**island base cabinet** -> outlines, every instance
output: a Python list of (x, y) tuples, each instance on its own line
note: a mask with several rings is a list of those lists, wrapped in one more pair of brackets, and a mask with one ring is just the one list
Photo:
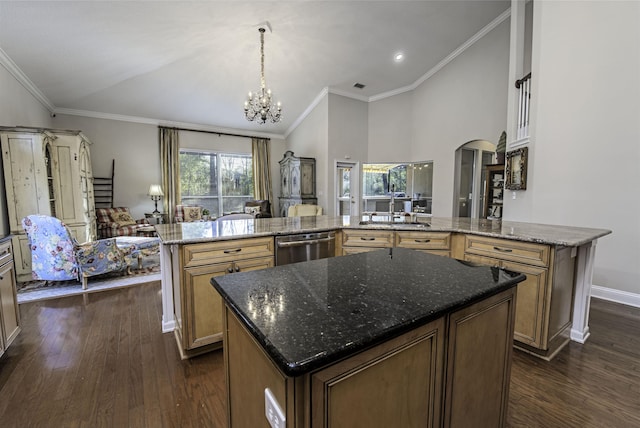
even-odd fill
[(18, 335), (21, 330), (19, 308), (17, 301), (15, 276), (13, 266), (14, 266), (12, 249), (10, 239), (0, 244), (0, 357), (6, 350)]
[(231, 310), (225, 307), (225, 344), (224, 351), (228, 398), (228, 427), (270, 427), (265, 415), (265, 388), (269, 389), (285, 415), (287, 428), (340, 428), (435, 427), (504, 426), (507, 406), (511, 363), (516, 291), (514, 287), (361, 352), (329, 364), (317, 370), (297, 376), (287, 376), (277, 366)]
[(223, 305), (221, 297), (211, 284), (211, 277), (274, 267), (273, 246), (273, 239), (269, 237), (243, 240), (227, 241), (209, 244), (197, 244), (184, 246), (181, 250), (182, 259), (174, 262), (173, 271), (180, 272), (178, 281), (174, 281), (174, 311), (176, 322), (174, 331), (181, 356), (184, 359), (220, 348), (223, 343)]

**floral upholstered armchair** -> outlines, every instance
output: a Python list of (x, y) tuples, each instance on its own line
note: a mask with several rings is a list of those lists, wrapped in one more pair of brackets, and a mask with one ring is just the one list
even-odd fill
[(32, 258), (32, 278), (38, 280), (81, 280), (83, 289), (87, 289), (87, 277), (112, 272), (129, 271), (127, 251), (117, 247), (115, 238), (101, 240), (79, 244), (71, 234), (68, 228), (57, 218), (44, 215), (30, 215), (22, 219), (22, 225), (28, 236)]

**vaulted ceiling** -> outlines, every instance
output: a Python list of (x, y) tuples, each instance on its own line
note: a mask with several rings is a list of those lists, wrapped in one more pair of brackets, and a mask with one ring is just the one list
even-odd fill
[[(198, 2), (176, 1), (0, 1), (0, 44), (5, 62), (13, 63), (49, 107), (59, 113), (85, 114), (100, 117), (127, 116), (161, 122), (194, 124), (221, 129), (233, 129), (284, 135), (324, 89), (366, 101), (403, 91), (414, 84), (509, 8), (510, 1), (449, 0), (445, 1), (292, 1), (282, 2), (202, 1)], [(267, 20), (273, 29), (265, 34), (265, 71), (267, 85), (283, 105), (283, 118), (280, 123), (259, 125), (244, 118), (243, 103), (249, 90), (256, 91), (260, 84), (260, 50), (258, 26)], [(397, 51), (405, 54), (403, 62), (393, 61)], [(354, 88), (356, 82), (366, 85), (363, 89)]]

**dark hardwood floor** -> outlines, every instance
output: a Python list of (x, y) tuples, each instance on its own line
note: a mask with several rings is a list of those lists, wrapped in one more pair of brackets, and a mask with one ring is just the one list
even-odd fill
[[(222, 427), (226, 424), (223, 364), (222, 353), (218, 351), (186, 361), (180, 361), (173, 335), (161, 333), (161, 299), (159, 282), (128, 288), (21, 305), (23, 331), (0, 361), (0, 427)], [(519, 351), (514, 352), (508, 421), (508, 427), (640, 427), (640, 310), (593, 299), (591, 315), (592, 336), (584, 346), (572, 342), (551, 362), (542, 361)]]

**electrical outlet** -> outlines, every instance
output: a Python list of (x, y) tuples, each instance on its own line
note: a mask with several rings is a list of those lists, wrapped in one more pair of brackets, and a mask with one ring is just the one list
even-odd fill
[(272, 428), (286, 428), (286, 420), (285, 416), (283, 412), (269, 388), (265, 388), (265, 415)]

